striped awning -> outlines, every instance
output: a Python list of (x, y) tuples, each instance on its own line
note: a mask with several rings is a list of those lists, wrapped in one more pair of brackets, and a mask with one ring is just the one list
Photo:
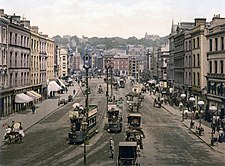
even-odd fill
[(15, 99), (15, 103), (28, 103), (34, 100), (34, 99), (29, 96), (24, 94), (25, 93), (19, 93), (21, 94), (16, 94)]

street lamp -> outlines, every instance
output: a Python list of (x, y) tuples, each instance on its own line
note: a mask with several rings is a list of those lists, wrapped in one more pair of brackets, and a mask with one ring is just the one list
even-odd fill
[[(211, 139), (211, 145), (214, 145), (214, 136), (213, 135), (215, 131), (215, 124), (213, 124), (213, 119), (212, 122), (212, 126)], [(209, 111), (213, 113), (217, 111), (217, 107), (213, 105), (212, 104), (209, 108)]]
[(186, 94), (182, 93), (184, 94), (181, 94), (180, 96), (182, 100), (183, 105), (182, 106), (182, 123), (184, 120), (184, 111), (186, 98)]
[(194, 96), (191, 96), (189, 99), (189, 100), (191, 107), (191, 119), (190, 128), (192, 128), (194, 124), (193, 122), (193, 118), (194, 110), (193, 109), (195, 100)]
[(112, 89), (113, 85), (113, 71), (114, 65), (113, 61), (110, 61), (110, 65), (111, 79), (111, 98), (113, 98), (113, 87)]
[(106, 81), (107, 85), (106, 94), (107, 101), (106, 106), (106, 110), (108, 113), (108, 107), (109, 97), (108, 90), (109, 92), (108, 81), (109, 83), (108, 78), (108, 69), (110, 68), (108, 60), (105, 65), (106, 71)]
[(198, 105), (200, 109), (200, 113), (199, 111), (200, 117), (199, 122), (199, 126), (198, 131), (199, 129), (199, 135), (201, 135), (201, 133), (203, 130), (201, 126), (201, 122), (203, 111), (203, 109), (202, 109), (205, 103), (203, 102), (205, 101), (200, 100), (199, 102), (198, 100)]
[(86, 165), (86, 146), (88, 139), (88, 133), (87, 129), (88, 125), (88, 117), (89, 107), (88, 98), (89, 92), (88, 77), (88, 72), (91, 67), (90, 61), (90, 57), (89, 54), (86, 54), (84, 57), (84, 63), (83, 68), (85, 69), (86, 73), (86, 86), (85, 95), (86, 93), (85, 104), (84, 119), (85, 121), (83, 123), (83, 127), (82, 125), (84, 132), (84, 165)]

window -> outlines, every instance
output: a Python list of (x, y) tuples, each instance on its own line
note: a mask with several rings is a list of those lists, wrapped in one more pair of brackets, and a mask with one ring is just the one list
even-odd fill
[(186, 40), (186, 51), (188, 51), (188, 42)]
[(24, 66), (23, 65), (23, 53), (21, 53), (21, 67), (26, 67)]
[(10, 32), (9, 44), (12, 44), (12, 32)]
[(191, 56), (189, 56), (189, 62), (188, 60), (189, 64), (189, 67), (193, 66), (191, 64)]
[(6, 37), (7, 35), (6, 32), (7, 34), (6, 29), (4, 26), (3, 31), (3, 43), (6, 44)]
[(15, 73), (15, 85), (17, 88), (17, 85), (18, 73)]
[(200, 41), (198, 36), (197, 38), (197, 48), (201, 47), (200, 46)]
[(195, 55), (193, 55), (193, 67), (195, 67)]
[(14, 74), (10, 73), (10, 87), (14, 86), (12, 84), (13, 75)]
[(12, 67), (12, 54), (14, 53), (10, 52), (10, 67)]
[(67, 60), (66, 59), (66, 56), (63, 56), (63, 61)]
[(224, 68), (224, 64), (222, 59), (220, 62), (220, 70), (221, 74), (225, 73), (223, 72)]
[(193, 39), (193, 48), (195, 48), (195, 39)]
[(218, 51), (218, 38), (215, 38), (215, 51)]
[(197, 55), (197, 59), (198, 67), (200, 67), (200, 57), (198, 53)]
[(208, 51), (212, 51), (212, 39), (210, 39), (209, 46), (210, 50)]
[(189, 40), (189, 52), (192, 48), (191, 47), (191, 40)]
[(224, 37), (221, 37), (221, 50), (224, 50)]
[(21, 46), (23, 46), (23, 36), (21, 34)]
[(15, 53), (15, 67), (17, 67), (17, 53)]
[(195, 73), (193, 73), (193, 78), (194, 84), (193, 82), (194, 86), (196, 82), (195, 77)]
[(217, 73), (217, 61), (214, 61), (214, 71), (215, 69), (214, 73)]
[(209, 73), (212, 73), (212, 61), (209, 61)]
[(17, 34), (15, 34), (15, 43), (13, 44), (17, 45)]
[(35, 48), (34, 44), (35, 40), (31, 39), (31, 46), (32, 50), (35, 50)]
[(23, 78), (24, 80), (23, 71), (21, 74), (21, 85), (24, 85)]
[(198, 71), (197, 76), (198, 82), (198, 86), (200, 86), (200, 73)]

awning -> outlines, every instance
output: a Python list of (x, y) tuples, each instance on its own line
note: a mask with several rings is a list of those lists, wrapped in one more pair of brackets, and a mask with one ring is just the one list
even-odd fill
[(33, 94), (38, 98), (42, 98), (42, 95), (41, 95), (36, 92), (32, 90), (32, 91), (29, 92)]
[(58, 79), (56, 80), (60, 83), (61, 87), (66, 87), (64, 83), (63, 84), (62, 80)]
[(34, 99), (38, 99), (35, 95), (28, 91), (27, 93), (26, 91), (26, 95), (27, 95), (32, 98)]
[(61, 90), (62, 88), (54, 81), (50, 81), (48, 85), (48, 94), (49, 96), (50, 92), (55, 91), (55, 92)]
[(21, 94), (16, 94), (15, 99), (15, 103), (28, 103), (34, 100), (32, 99), (34, 98), (28, 97), (30, 96), (23, 94), (25, 93), (19, 93)]

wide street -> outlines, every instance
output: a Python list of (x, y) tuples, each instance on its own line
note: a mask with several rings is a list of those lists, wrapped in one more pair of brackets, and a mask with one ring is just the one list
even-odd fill
[[(214, 151), (210, 148), (184, 126), (180, 121), (180, 117), (172, 115), (162, 108), (153, 107), (153, 98), (146, 92), (144, 101), (140, 110), (141, 115), (142, 113), (142, 126), (145, 135), (143, 152), (141, 152), (139, 160), (142, 166), (152, 165), (163, 166), (167, 165), (172, 166), (177, 165), (181, 166), (185, 165), (208, 166), (214, 165), (219, 166), (225, 165), (224, 154)], [(0, 165), (7, 166), (13, 165), (20, 166), (30, 165), (41, 166), (63, 165), (67, 166), (83, 165), (83, 145), (69, 145), (67, 139), (70, 128), (70, 124), (68, 112), (72, 107), (72, 101), (64, 106), (61, 107), (28, 129), (22, 143), (12, 143), (1, 146), (0, 157)], [(99, 131), (95, 136), (91, 138), (87, 147), (87, 165), (116, 165), (116, 159), (118, 155), (118, 145), (119, 141), (124, 141), (125, 135), (124, 131), (127, 125), (127, 121), (126, 117), (127, 113), (125, 104), (123, 111), (123, 121), (124, 127), (122, 132), (117, 134), (111, 134), (106, 132), (106, 124), (107, 120), (106, 115), (106, 96), (103, 94), (97, 94), (97, 89), (100, 83), (103, 87), (105, 93), (107, 85), (103, 82), (103, 78), (101, 79), (94, 78), (94, 79), (89, 80), (91, 91), (89, 103), (98, 105), (98, 125)], [(113, 92), (116, 96), (116, 98), (123, 97), (132, 90), (128, 80), (126, 86), (126, 87)], [(111, 135), (115, 143), (115, 155), (114, 159), (110, 159), (110, 154), (108, 142)], [(81, 102), (84, 106), (84, 97), (82, 93), (79, 93), (74, 102)]]

